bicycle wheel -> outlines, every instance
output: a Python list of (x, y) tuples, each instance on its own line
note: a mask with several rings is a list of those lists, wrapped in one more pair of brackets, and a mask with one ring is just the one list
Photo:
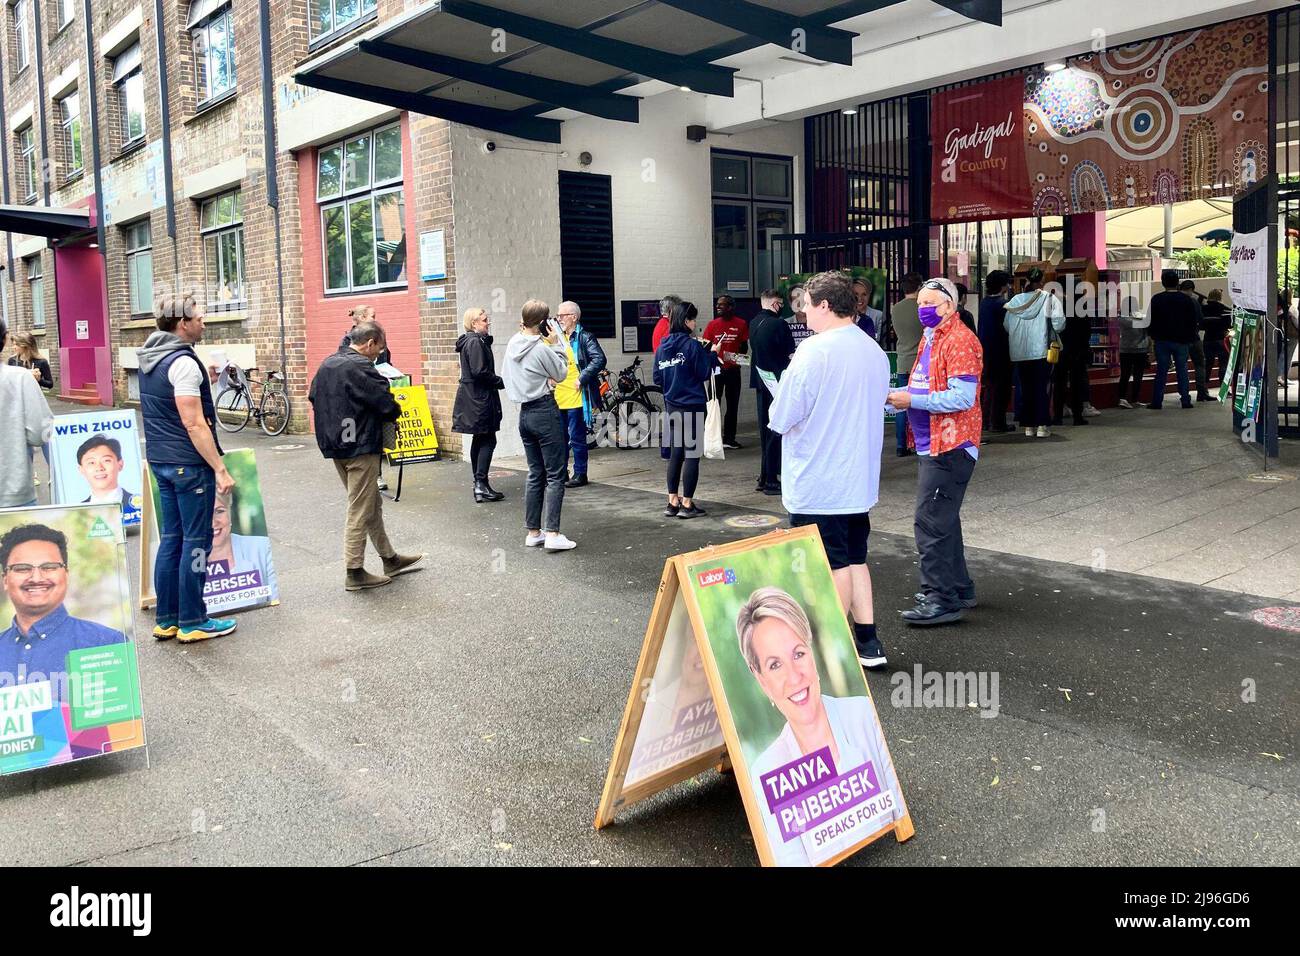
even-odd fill
[(662, 413), (665, 407), (662, 390), (659, 386), (653, 385), (648, 385), (643, 388), (645, 400), (654, 411)]
[(652, 406), (638, 398), (631, 398), (620, 402), (616, 410), (617, 420), (618, 448), (636, 448), (647, 447), (656, 427), (657, 416), (655, 410)]
[(288, 396), (280, 390), (264, 390), (260, 405), (260, 424), (265, 434), (271, 437), (275, 437), (283, 433), (287, 427), (291, 416), (291, 406)]
[(245, 427), (251, 415), (252, 408), (247, 391), (243, 388), (228, 386), (218, 394), (215, 405), (218, 425), (225, 431), (236, 434)]

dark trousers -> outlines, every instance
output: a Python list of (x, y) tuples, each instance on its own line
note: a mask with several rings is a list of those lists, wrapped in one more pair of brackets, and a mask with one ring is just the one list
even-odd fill
[(208, 618), (203, 593), (207, 575), (207, 558), (212, 544), (212, 526), (216, 488), (215, 473), (207, 464), (182, 466), (150, 463), (150, 468), (159, 491), (160, 506), (159, 525), (159, 545), (154, 568), (154, 585), (156, 597), (156, 620), (191, 627), (205, 622)]
[(1218, 366), (1218, 371), (1221, 381), (1226, 381), (1228, 373), (1227, 364), (1229, 356), (1228, 350), (1224, 347), (1222, 339), (1211, 340), (1207, 339), (1204, 343), (1205, 365), (1205, 376), (1203, 380), (1208, 390), (1212, 373), (1216, 361)]
[(918, 490), (914, 522), (914, 533), (918, 553), (921, 588), (938, 604), (949, 611), (961, 608), (961, 599), (974, 597), (974, 585), (967, 570), (959, 511), (976, 462), (964, 449), (956, 449), (937, 456), (919, 456), (918, 461)]
[(529, 467), (525, 493), (526, 529), (558, 532), (565, 489), (564, 484), (568, 442), (564, 421), (552, 395), (522, 404), (520, 412), (519, 429)]
[(987, 430), (1004, 431), (1008, 429), (1007, 410), (1011, 395), (1011, 368), (1010, 364), (999, 366), (985, 364), (981, 384), (981, 392), (983, 427)]
[(1065, 349), (1053, 373), (1053, 421), (1058, 423), (1062, 420), (1067, 401), (1072, 415), (1076, 421), (1083, 419), (1083, 407), (1089, 396), (1089, 382), (1088, 371), (1091, 361), (1091, 354), (1089, 349), (1081, 347)]
[(1120, 353), (1120, 371), (1118, 385), (1118, 397), (1133, 403), (1137, 403), (1143, 379), (1149, 364), (1147, 351), (1138, 353)]
[(1180, 397), (1183, 405), (1187, 406), (1192, 404), (1188, 381), (1188, 365), (1190, 345), (1160, 340), (1155, 340), (1156, 369), (1150, 408), (1162, 408), (1170, 363), (1174, 364)]
[(667, 440), (670, 454), (667, 472), (667, 490), (670, 495), (680, 495), (686, 498), (693, 498), (698, 482), (705, 426), (706, 405), (679, 405), (667, 404), (665, 411)]
[(1046, 426), (1050, 424), (1051, 414), (1048, 402), (1048, 388), (1050, 380), (1051, 367), (1045, 358), (1013, 363), (1019, 378), (1021, 394), (1021, 409), (1019, 419), (1020, 425), (1024, 427)]
[(741, 388), (741, 373), (740, 366), (722, 369), (716, 380), (719, 397), (724, 407), (723, 414), (722, 435), (724, 443), (735, 443)]
[(572, 456), (573, 465), (572, 472), (574, 476), (586, 476), (588, 467), (587, 428), (583, 408), (580, 406), (576, 408), (560, 410), (565, 423), (568, 439), (568, 449)]
[(475, 483), (486, 483), (497, 441), (495, 433), (473, 434), (470, 449), (470, 457)]
[(773, 397), (765, 385), (760, 384), (756, 391), (757, 410), (760, 435), (761, 457), (760, 483), (767, 487), (778, 484), (781, 467), (781, 446), (782, 436), (768, 428)]
[(1199, 337), (1190, 344), (1189, 353), (1192, 362), (1196, 388), (1198, 397), (1208, 395), (1208, 379), (1206, 373), (1206, 357), (1202, 341)]

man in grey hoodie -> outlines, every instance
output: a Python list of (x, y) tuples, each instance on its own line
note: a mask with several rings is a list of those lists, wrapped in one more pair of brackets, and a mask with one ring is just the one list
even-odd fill
[(520, 405), (519, 429), (529, 467), (525, 497), (526, 547), (544, 546), (547, 551), (571, 550), (576, 544), (560, 533), (560, 517), (565, 488), (568, 440), (567, 431), (553, 393), (555, 385), (566, 377), (568, 366), (568, 353), (555, 325), (549, 322), (549, 305), (538, 300), (530, 300), (523, 306), (520, 330), (507, 343), (503, 374), (508, 399)]

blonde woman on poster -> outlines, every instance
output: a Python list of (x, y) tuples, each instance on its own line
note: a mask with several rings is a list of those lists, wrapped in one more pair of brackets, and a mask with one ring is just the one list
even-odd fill
[(258, 602), (278, 600), (278, 583), (271, 555), (271, 543), (267, 536), (235, 534), (232, 530), (235, 489), (228, 493), (216, 495), (213, 514), (213, 537), (208, 559), (209, 570), (205, 594), (210, 603), (215, 599), (221, 608), (243, 607), (248, 599)]
[(767, 587), (754, 591), (737, 615), (736, 629), (742, 656), (766, 697), (787, 721), (779, 735), (754, 761), (750, 772), (776, 865), (805, 866), (823, 862), (905, 815), (900, 788), (870, 699), (865, 696), (834, 697), (822, 694), (809, 619), (799, 602), (781, 588)]

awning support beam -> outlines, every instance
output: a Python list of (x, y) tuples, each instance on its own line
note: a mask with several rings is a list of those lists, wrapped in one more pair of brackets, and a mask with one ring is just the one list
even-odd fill
[(970, 19), (1000, 27), (1003, 23), (1002, 0), (933, 0), (938, 4)]
[(633, 44), (489, 6), (470, 0), (441, 0), (442, 12), (491, 28), (496, 28), (569, 53), (699, 92), (730, 97), (734, 95), (734, 69), (714, 65), (706, 61), (672, 55), (666, 52)]
[(787, 13), (741, 0), (657, 0), (662, 4), (708, 20), (758, 39), (822, 61), (849, 65), (853, 63), (852, 41), (858, 35), (851, 32), (818, 24)]
[(594, 90), (580, 85), (536, 76), (389, 43), (381, 40), (361, 40), (358, 45), (363, 53), (503, 91), (543, 101), (555, 107), (564, 107), (595, 116), (618, 121), (637, 122), (639, 117), (639, 102), (637, 98)]
[(494, 132), (540, 142), (558, 144), (561, 140), (561, 123), (557, 120), (541, 118), (513, 112), (461, 103), (420, 94), (406, 92), (309, 73), (295, 74), (295, 82), (339, 94), (382, 104), (397, 109), (428, 115)]

